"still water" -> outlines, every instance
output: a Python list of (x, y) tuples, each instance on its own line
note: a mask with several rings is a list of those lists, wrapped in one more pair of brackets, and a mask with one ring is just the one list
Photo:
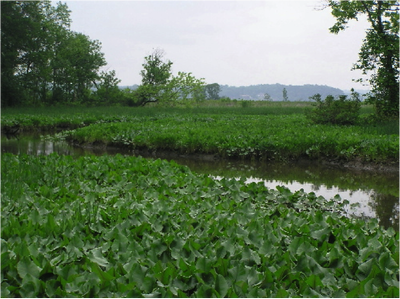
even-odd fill
[[(399, 226), (399, 172), (377, 172), (322, 165), (308, 161), (298, 162), (294, 164), (268, 163), (245, 161), (211, 161), (182, 156), (175, 156), (171, 158), (166, 153), (148, 154), (148, 157), (172, 159), (178, 163), (189, 167), (192, 171), (210, 175), (216, 178), (227, 177), (237, 178), (244, 177), (247, 182), (263, 182), (268, 188), (276, 188), (276, 186), (285, 186), (293, 192), (302, 189), (306, 192), (311, 192), (329, 199), (338, 194), (342, 199), (346, 199), (352, 204), (358, 204), (357, 208), (348, 211), (358, 217), (368, 217), (377, 218), (382, 226), (387, 227), (391, 226), (398, 230)], [(113, 154), (119, 153), (132, 156), (132, 151), (117, 149), (85, 149), (74, 147), (63, 141), (56, 142), (43, 140), (39, 135), (22, 135), (11, 137), (1, 135), (1, 153), (48, 155), (54, 152), (73, 156)]]

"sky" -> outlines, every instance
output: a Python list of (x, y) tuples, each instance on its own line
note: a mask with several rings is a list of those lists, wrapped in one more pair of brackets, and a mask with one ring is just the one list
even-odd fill
[(120, 1), (65, 1), (71, 11), (71, 30), (88, 35), (91, 40), (99, 40), (102, 44), (102, 51), (108, 64), (104, 67), (105, 71), (116, 70), (116, 75), (121, 81), (120, 85), (132, 85), (141, 83), (140, 73), (145, 56), (149, 55), (156, 49), (163, 49), (166, 59), (173, 62), (172, 69), (174, 76), (180, 71), (190, 73), (197, 78), (204, 78), (207, 84), (216, 83), (221, 85), (244, 86), (263, 84), (278, 84), (293, 85), (314, 84), (332, 86), (343, 90), (356, 89), (368, 89), (368, 87), (352, 81), (362, 76), (361, 71), (350, 71), (356, 61), (368, 24), (365, 17), (349, 22), (349, 27), (337, 35), (330, 33), (329, 28), (336, 22), (329, 8), (321, 9), (324, 0), (296, 1), (275, 0), (253, 1)]

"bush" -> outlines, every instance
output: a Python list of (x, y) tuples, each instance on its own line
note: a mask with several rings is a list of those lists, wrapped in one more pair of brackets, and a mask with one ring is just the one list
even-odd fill
[(349, 100), (346, 95), (342, 95), (335, 99), (335, 96), (329, 95), (323, 100), (321, 99), (321, 95), (317, 94), (309, 98), (316, 101), (316, 103), (312, 105), (316, 107), (310, 111), (307, 115), (314, 123), (323, 124), (347, 125), (351, 125), (356, 123), (358, 119), (361, 106), (361, 102), (359, 98), (359, 94), (353, 91)]

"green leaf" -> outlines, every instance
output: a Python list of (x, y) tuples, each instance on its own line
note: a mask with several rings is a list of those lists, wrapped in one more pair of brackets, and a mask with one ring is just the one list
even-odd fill
[(238, 264), (232, 267), (233, 268), (228, 269), (228, 272), (231, 276), (234, 282), (235, 281), (247, 281), (247, 272), (245, 266), (242, 264)]
[(215, 283), (215, 288), (218, 293), (220, 296), (221, 297), (225, 297), (229, 288), (229, 287), (225, 279), (222, 275), (218, 274), (217, 275)]
[(22, 281), (20, 291), (19, 289), (20, 295), (24, 298), (36, 298), (40, 289), (40, 283), (39, 279), (29, 274), (28, 274), (26, 275), (25, 275)]
[(312, 275), (310, 276), (306, 279), (306, 283), (311, 287), (315, 289), (318, 285), (319, 286), (323, 287), (323, 285), (320, 278), (316, 275)]
[(359, 264), (358, 270), (365, 274), (365, 276), (368, 276), (371, 271), (372, 267), (377, 264), (376, 259), (371, 259), (365, 262), (360, 265)]
[(212, 266), (212, 261), (204, 257), (199, 257), (196, 263), (196, 267), (199, 272), (202, 273), (202, 272), (207, 273), (209, 272)]
[(277, 246), (273, 245), (275, 244), (268, 241), (264, 241), (263, 245), (260, 248), (259, 253), (268, 257), (276, 253), (277, 251)]
[(86, 256), (90, 259), (89, 260), (97, 264), (104, 267), (108, 266), (109, 262), (103, 256), (101, 250), (101, 248), (95, 248), (92, 250), (88, 252), (90, 253)]
[(1, 298), (8, 298), (11, 293), (9, 289), (9, 284), (5, 282), (1, 282)]
[(286, 290), (281, 288), (282, 289), (279, 289), (276, 295), (277, 298), (285, 298), (289, 297), (289, 294)]
[(42, 269), (38, 266), (31, 260), (27, 257), (23, 257), (17, 265), (17, 269), (19, 276), (23, 279), (28, 274), (35, 278), (39, 278), (39, 275)]
[(326, 239), (330, 232), (331, 231), (330, 228), (324, 228), (324, 229), (313, 231), (310, 232), (311, 237), (317, 240), (324, 241)]
[(382, 271), (395, 271), (398, 273), (399, 266), (391, 256), (389, 252), (385, 252), (380, 256), (379, 261), (379, 265)]

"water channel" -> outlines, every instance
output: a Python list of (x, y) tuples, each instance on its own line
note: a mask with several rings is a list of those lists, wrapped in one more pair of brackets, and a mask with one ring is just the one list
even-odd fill
[[(276, 186), (285, 186), (293, 192), (302, 189), (306, 192), (313, 192), (328, 199), (338, 194), (342, 198), (358, 206), (348, 211), (358, 217), (366, 217), (377, 218), (383, 227), (393, 227), (399, 231), (399, 172), (389, 172), (365, 170), (358, 170), (335, 166), (322, 165), (316, 162), (302, 161), (292, 164), (249, 161), (236, 161), (197, 159), (193, 157), (177, 156), (171, 157), (165, 153), (153, 154), (148, 154), (148, 158), (161, 158), (175, 161), (180, 164), (188, 166), (194, 172), (207, 174), (217, 178), (222, 177), (231, 177), (236, 178), (245, 177), (247, 182), (263, 182), (268, 188), (276, 188)], [(1, 139), (1, 153), (44, 155), (55, 153), (75, 156), (90, 155), (116, 154), (133, 155), (132, 151), (120, 149), (85, 149), (72, 146), (64, 141), (49, 141), (41, 138), (39, 134), (21, 134), (17, 136), (8, 137), (2, 134)]]

